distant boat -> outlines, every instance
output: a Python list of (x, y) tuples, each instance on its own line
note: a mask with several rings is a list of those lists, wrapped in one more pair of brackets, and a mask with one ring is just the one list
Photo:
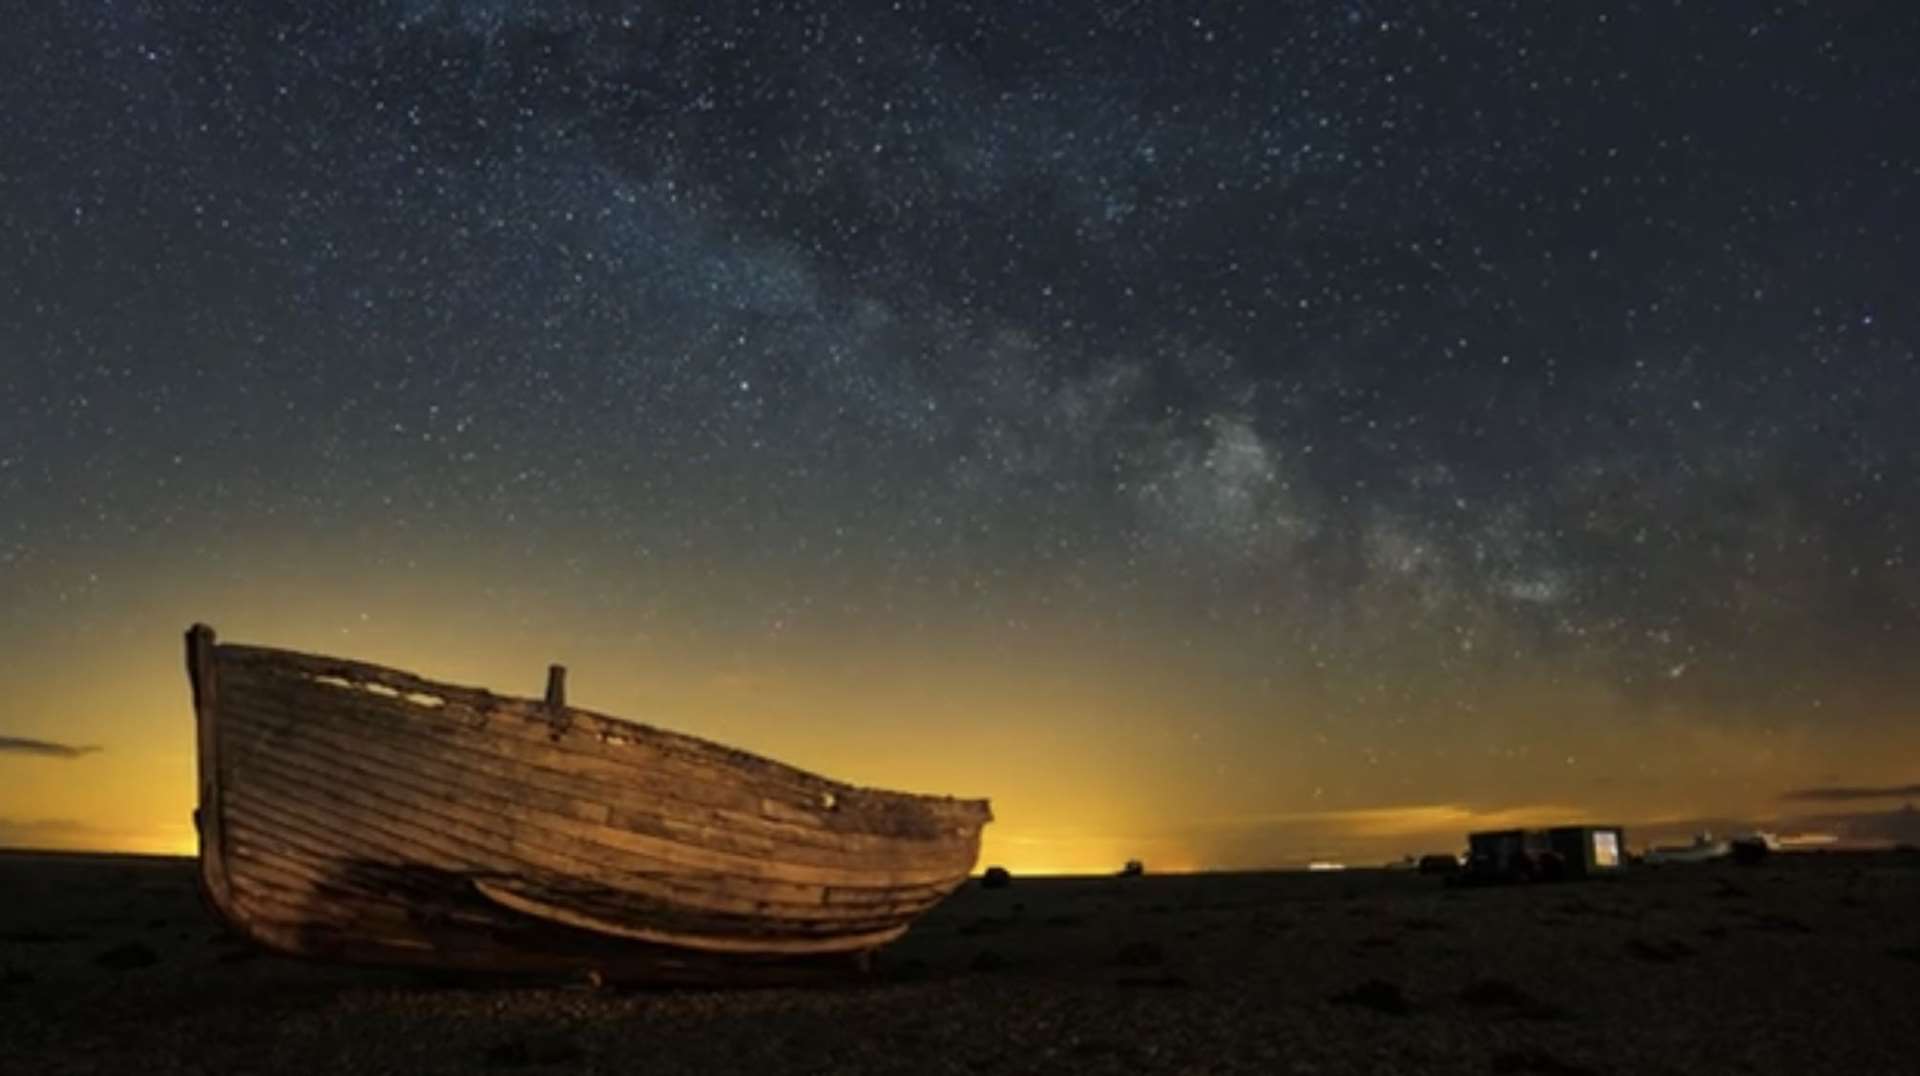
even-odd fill
[(272, 949), (306, 957), (458, 970), (559, 974), (620, 981), (727, 982), (802, 978), (863, 961), (966, 880), (991, 813), (987, 802), (857, 788), (701, 739), (569, 707), (564, 702), (564, 669), (552, 668), (545, 701), (502, 696), (361, 662), (217, 642), (211, 627), (187, 632), (187, 660), (198, 724), (200, 873), (209, 902), (237, 930)]
[(1705, 862), (1725, 858), (1731, 854), (1732, 848), (1730, 841), (1715, 839), (1711, 833), (1701, 833), (1696, 835), (1692, 843), (1685, 845), (1652, 846), (1645, 854), (1644, 861), (1649, 864)]

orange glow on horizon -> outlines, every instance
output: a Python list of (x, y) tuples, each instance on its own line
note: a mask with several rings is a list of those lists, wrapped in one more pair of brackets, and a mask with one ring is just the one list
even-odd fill
[[(945, 636), (671, 641), (593, 623), (503, 622), (489, 616), (487, 602), (448, 581), (408, 577), (363, 610), (343, 559), (309, 563), (285, 585), (158, 574), (111, 634), (56, 633), (22, 639), (0, 681), (13, 713), (9, 734), (103, 747), (78, 759), (0, 755), (0, 845), (193, 853), (194, 729), (178, 639), (191, 619), (211, 621), (226, 639), (349, 656), (511, 694), (538, 695), (548, 662), (566, 663), (575, 704), (728, 744), (854, 784), (991, 799), (996, 820), (985, 829), (979, 868), (997, 864), (1019, 873), (1107, 874), (1138, 858), (1152, 871), (1243, 869), (1333, 859), (1357, 865), (1458, 848), (1469, 830), (1584, 820), (1671, 829), (1695, 818), (1775, 819), (1789, 815), (1777, 795), (1842, 772), (1853, 782), (1898, 784), (1920, 746), (1920, 723), (1885, 721), (1876, 735), (1837, 739), (1805, 727), (1760, 738), (1716, 726), (1710, 714), (1672, 710), (1637, 716), (1631, 739), (1614, 731), (1621, 702), (1598, 680), (1556, 684), (1518, 673), (1466, 728), (1439, 720), (1402, 727), (1395, 757), (1370, 763), (1377, 719), (1323, 723), (1325, 684), (1256, 689), (1208, 676), (1207, 652), (1166, 646), (1149, 635), (1096, 637), (1064, 617), (1044, 648), (1012, 653), (990, 634)], [(1567, 719), (1544, 724), (1537, 715), (1556, 709)]]

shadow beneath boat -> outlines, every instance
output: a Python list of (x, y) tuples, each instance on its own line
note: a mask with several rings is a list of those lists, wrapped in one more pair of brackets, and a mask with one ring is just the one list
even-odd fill
[[(911, 978), (911, 970), (876, 971), (869, 953), (806, 955), (698, 951), (600, 932), (521, 911), (489, 896), (486, 889), (501, 886), (548, 888), (562, 899), (605, 902), (606, 912), (640, 924), (678, 925), (687, 915), (663, 904), (556, 880), (345, 859), (309, 876), (298, 899), (284, 895), (272, 901), (273, 916), (234, 925), (268, 948), (331, 963), (412, 970), (420, 982), (445, 987), (520, 987), (539, 983), (622, 990), (695, 987), (852, 986)], [(266, 906), (264, 899), (244, 903), (248, 909)]]

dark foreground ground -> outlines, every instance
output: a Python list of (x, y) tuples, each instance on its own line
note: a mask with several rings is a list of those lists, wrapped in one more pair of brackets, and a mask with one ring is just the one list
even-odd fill
[(1381, 872), (1027, 880), (994, 892), (971, 884), (887, 952), (867, 980), (827, 988), (665, 992), (435, 982), (415, 974), (321, 967), (261, 955), (225, 935), (199, 904), (190, 860), (0, 854), (0, 1071), (116, 1073), (871, 1072), (1624, 1073), (1920, 1073), (1920, 856), (1802, 855), (1753, 866), (1654, 867), (1615, 882), (1458, 891), (1417, 875)]

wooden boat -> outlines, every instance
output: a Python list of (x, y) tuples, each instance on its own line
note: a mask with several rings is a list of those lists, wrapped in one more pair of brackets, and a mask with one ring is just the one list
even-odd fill
[(564, 702), (564, 668), (552, 667), (545, 700), (506, 697), (365, 663), (216, 641), (213, 629), (198, 624), (187, 633), (187, 661), (198, 725), (200, 876), (208, 902), (238, 931), (275, 950), (316, 958), (482, 972), (542, 973), (649, 982), (782, 981), (858, 965), (965, 881), (976, 859), (988, 802), (860, 789), (708, 741), (570, 707)]

